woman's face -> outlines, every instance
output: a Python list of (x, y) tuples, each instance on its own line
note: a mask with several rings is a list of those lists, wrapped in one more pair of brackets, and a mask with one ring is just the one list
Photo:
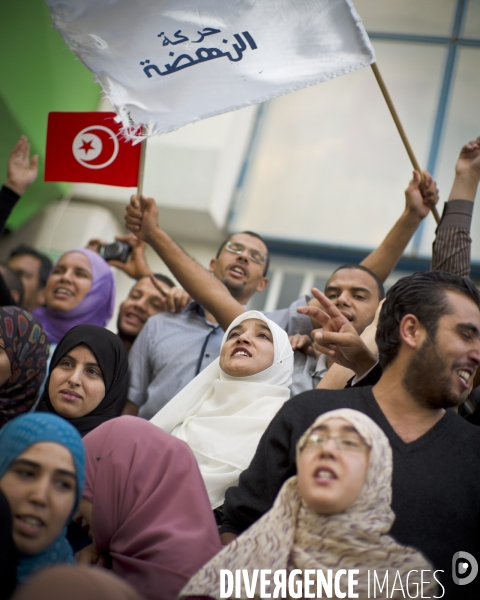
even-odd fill
[(220, 359), (220, 367), (227, 375), (238, 377), (243, 377), (255, 374), (265, 370), (272, 365), (274, 356), (273, 336), (266, 323), (258, 319), (248, 319), (239, 324), (230, 331), (227, 339), (221, 350)]
[(11, 375), (11, 365), (5, 350), (5, 344), (2, 338), (0, 338), (0, 386), (5, 384)]
[(12, 513), (13, 527), (13, 540), (19, 552), (29, 555), (35, 555), (46, 549), (59, 535), (72, 512), (75, 503), (77, 483), (75, 466), (70, 451), (64, 446), (51, 442), (40, 442), (29, 447), (15, 459), (0, 480), (0, 489), (7, 498)]
[(349, 422), (342, 418), (330, 418), (312, 431), (304, 447), (300, 452), (298, 460), (298, 484), (300, 494), (308, 508), (319, 514), (333, 514), (342, 512), (351, 506), (358, 498), (365, 483), (369, 460), (369, 448), (355, 429)]
[(84, 298), (91, 288), (92, 284), (92, 271), (90, 262), (87, 256), (77, 252), (69, 252), (60, 258), (59, 262), (55, 266), (47, 281), (45, 289), (46, 303), (49, 308), (61, 311), (68, 311), (74, 308)]
[(51, 403), (57, 413), (66, 418), (76, 418), (84, 416), (93, 411), (105, 396), (105, 386), (102, 372), (95, 356), (87, 346), (81, 344), (65, 354), (51, 373), (48, 391)]

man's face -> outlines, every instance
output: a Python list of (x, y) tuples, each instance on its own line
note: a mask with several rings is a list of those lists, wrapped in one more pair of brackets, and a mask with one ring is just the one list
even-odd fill
[(332, 275), (325, 287), (325, 294), (351, 323), (359, 335), (373, 321), (379, 302), (378, 288), (376, 282), (370, 274), (360, 269), (341, 269)]
[(24, 288), (24, 296), (23, 307), (30, 312), (36, 308), (43, 305), (45, 301), (44, 289), (39, 289), (40, 283), (40, 275), (41, 261), (34, 256), (26, 254), (13, 256), (8, 260), (8, 265), (12, 270), (18, 274), (22, 281)]
[(446, 293), (452, 307), (452, 313), (440, 317), (436, 334), (432, 337), (425, 333), (425, 340), (411, 359), (404, 377), (404, 386), (419, 403), (430, 408), (447, 408), (461, 405), (467, 398), (473, 387), (473, 379), (480, 362), (480, 312), (475, 303), (463, 295), (452, 291)]
[(240, 254), (236, 254), (228, 251), (226, 247), (223, 248), (218, 258), (212, 260), (210, 264), (210, 270), (217, 278), (223, 282), (235, 299), (244, 304), (251, 298), (256, 291), (260, 292), (266, 287), (268, 280), (264, 275), (265, 263), (261, 264), (252, 260), (248, 253), (251, 249), (258, 251), (264, 255), (268, 255), (268, 251), (264, 243), (258, 238), (243, 233), (233, 235), (228, 241), (244, 245), (245, 250)]
[(166, 310), (166, 295), (170, 288), (166, 283), (158, 280), (158, 284), (164, 292), (159, 292), (147, 276), (139, 280), (132, 288), (127, 299), (119, 306), (118, 327), (119, 332), (127, 336), (136, 337), (149, 317)]

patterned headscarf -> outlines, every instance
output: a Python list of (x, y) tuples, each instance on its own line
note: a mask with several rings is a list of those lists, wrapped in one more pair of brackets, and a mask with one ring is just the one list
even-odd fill
[(45, 377), (48, 348), (44, 331), (39, 322), (29, 312), (17, 307), (0, 307), (0, 338), (4, 341), (5, 351), (11, 366), (11, 376), (0, 388), (0, 427), (16, 416), (29, 411), (35, 403), (41, 384)]
[(96, 252), (83, 248), (77, 248), (65, 253), (59, 260), (66, 254), (73, 252), (83, 254), (89, 259), (92, 271), (92, 286), (86, 295), (75, 307), (68, 311), (54, 310), (48, 307), (36, 308), (33, 313), (42, 324), (46, 332), (49, 343), (58, 343), (68, 331), (77, 325), (84, 324), (98, 325), (102, 327), (106, 326), (113, 314), (115, 299), (115, 282), (113, 274), (107, 262)]
[[(356, 501), (346, 510), (336, 514), (324, 515), (315, 513), (304, 505), (298, 491), (297, 477), (292, 477), (284, 483), (271, 510), (236, 540), (229, 545), (194, 576), (178, 597), (207, 596), (220, 599), (219, 569), (248, 569), (250, 578), (254, 569), (289, 570), (321, 569), (326, 575), (327, 569), (360, 569), (355, 578), (358, 582), (354, 589), (361, 599), (368, 598), (368, 570), (376, 572), (379, 581), (383, 581), (387, 569), (393, 582), (398, 570), (404, 587), (414, 592), (420, 581), (420, 570), (432, 570), (431, 566), (418, 550), (400, 545), (388, 534), (395, 518), (391, 506), (392, 452), (387, 438), (378, 426), (365, 414), (349, 409), (339, 409), (322, 414), (302, 437), (297, 446), (297, 457), (313, 429), (331, 418), (342, 418), (352, 424), (370, 448), (369, 464), (365, 483)], [(426, 594), (437, 588), (433, 582), (423, 588)], [(393, 592), (392, 598), (405, 598), (399, 587), (399, 592)], [(248, 598), (242, 582), (241, 598)], [(410, 574), (407, 587), (406, 579), (408, 572), (416, 570)]]
[[(65, 526), (76, 511), (81, 497), (84, 483), (85, 461), (85, 453), (81, 437), (74, 427), (60, 417), (46, 413), (30, 413), (14, 419), (0, 431), (0, 480), (14, 460), (27, 449), (34, 444), (44, 442), (53, 442), (66, 447), (71, 453), (75, 467), (77, 479), (76, 498), (74, 506)], [(38, 554), (21, 558), (18, 563), (17, 578), (22, 581), (40, 568), (55, 564), (70, 563), (74, 564), (73, 552), (66, 538), (66, 526), (51, 545)]]

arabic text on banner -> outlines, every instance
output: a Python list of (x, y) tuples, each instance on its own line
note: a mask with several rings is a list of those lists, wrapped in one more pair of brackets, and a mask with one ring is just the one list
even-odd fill
[(168, 132), (188, 123), (253, 104), (327, 80), (370, 64), (375, 60), (374, 51), (351, 0), (166, 0), (46, 0), (51, 9), (54, 22), (67, 44), (95, 75), (120, 117), (126, 131), (131, 126), (147, 125), (150, 134)]

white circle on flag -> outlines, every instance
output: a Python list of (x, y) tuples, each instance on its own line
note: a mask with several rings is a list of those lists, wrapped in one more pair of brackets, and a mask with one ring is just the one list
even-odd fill
[(94, 125), (83, 129), (75, 136), (72, 146), (72, 152), (74, 157), (82, 166), (92, 169), (101, 169), (110, 165), (117, 157), (119, 150), (119, 142), (114, 132), (105, 126), (99, 125)]

